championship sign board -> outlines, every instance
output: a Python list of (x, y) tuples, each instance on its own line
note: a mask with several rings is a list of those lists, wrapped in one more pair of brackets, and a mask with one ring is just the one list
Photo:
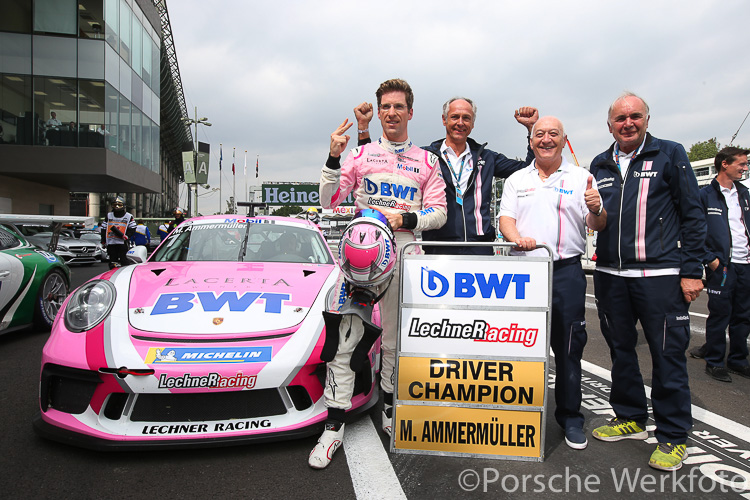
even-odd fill
[(401, 308), (399, 316), (397, 372), (391, 446), (392, 452), (540, 461), (544, 458), (547, 361), (551, 308), (551, 258), (504, 256), (406, 255), (402, 249), (400, 257), (400, 290)]

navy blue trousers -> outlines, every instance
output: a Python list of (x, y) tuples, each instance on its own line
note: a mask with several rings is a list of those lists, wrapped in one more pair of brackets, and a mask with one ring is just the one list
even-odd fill
[(709, 316), (706, 322), (706, 342), (707, 350), (704, 359), (709, 366), (724, 366), (724, 358), (726, 354), (726, 331), (729, 327), (729, 352), (726, 362), (730, 367), (742, 367), (748, 365), (748, 353), (747, 340), (750, 333), (750, 264), (737, 264), (731, 263), (725, 267), (721, 266), (714, 271), (707, 270), (706, 291), (708, 295), (708, 304)]
[(651, 397), (656, 429), (655, 434), (658, 442), (684, 444), (692, 424), (691, 402), (685, 354), (689, 341), (689, 304), (684, 301), (680, 285), (680, 277), (676, 275), (649, 277), (627, 278), (596, 271), (594, 275), (595, 292), (602, 332), (609, 347), (612, 360), (612, 382), (610, 401), (617, 417), (635, 421), (644, 430), (648, 417), (647, 402), (643, 380), (640, 370), (636, 350), (638, 335), (635, 321), (640, 321), (652, 357), (652, 390)]
[(555, 357), (556, 375), (555, 382), (556, 420), (561, 427), (583, 427), (584, 417), (580, 410), (582, 397), (581, 390), (581, 358), (587, 339), (585, 327), (585, 304), (586, 280), (579, 258), (555, 262), (553, 273), (551, 330), (550, 335), (550, 344)]

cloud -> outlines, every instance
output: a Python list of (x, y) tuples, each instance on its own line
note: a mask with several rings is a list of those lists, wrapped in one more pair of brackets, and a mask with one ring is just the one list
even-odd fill
[[(327, 154), (330, 132), (345, 118), (353, 119), (352, 107), (364, 100), (373, 101), (377, 84), (393, 76), (407, 79), (415, 90), (415, 111), (409, 134), (418, 145), (445, 136), (440, 119), (442, 102), (455, 95), (469, 95), (480, 107), (474, 137), (508, 156), (525, 156), (526, 131), (513, 120), (513, 111), (521, 105), (532, 105), (563, 120), (579, 161), (586, 164), (613, 141), (606, 128), (606, 110), (612, 100), (626, 88), (643, 95), (653, 109), (650, 130), (654, 135), (682, 142), (686, 146), (713, 137), (727, 144), (750, 107), (747, 97), (748, 68), (742, 62), (750, 37), (746, 25), (750, 4), (741, 0), (691, 2), (632, 0), (626, 3), (538, 0), (534, 2), (426, 1), (337, 2), (332, 0), (269, 2), (224, 1), (209, 5), (195, 0), (181, 0), (168, 5), (189, 112), (195, 107), (215, 125), (198, 131), (201, 141), (212, 143), (212, 185), (218, 185), (218, 145), (223, 142), (225, 163), (232, 146), (261, 160), (261, 181), (316, 181)], [(750, 126), (746, 126), (735, 142), (750, 145)], [(374, 136), (380, 132), (376, 119), (370, 127)]]

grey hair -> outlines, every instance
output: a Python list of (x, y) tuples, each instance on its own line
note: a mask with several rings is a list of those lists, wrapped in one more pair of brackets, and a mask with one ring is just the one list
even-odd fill
[(548, 115), (549, 116), (544, 116), (539, 118), (534, 124), (531, 131), (531, 136), (533, 136), (536, 128), (536, 126), (542, 119), (547, 118), (553, 118), (558, 122), (560, 126), (560, 130), (563, 137), (566, 137), (564, 126), (561, 120), (558, 118), (554, 116)]
[(645, 100), (641, 97), (634, 93), (630, 91), (624, 91), (621, 95), (616, 98), (611, 104), (608, 110), (607, 123), (611, 125), (611, 120), (610, 122), (611, 115), (615, 105), (620, 101), (626, 98), (630, 97), (634, 97), (640, 100), (644, 105), (646, 109), (646, 116), (650, 115), (649, 107)]
[(450, 99), (444, 103), (443, 108), (443, 114), (442, 112), (443, 119), (447, 119), (448, 111), (451, 103), (457, 100), (464, 100), (470, 104), (472, 108), (473, 119), (476, 120), (477, 111), (477, 107), (471, 99), (464, 97), (457, 96)]

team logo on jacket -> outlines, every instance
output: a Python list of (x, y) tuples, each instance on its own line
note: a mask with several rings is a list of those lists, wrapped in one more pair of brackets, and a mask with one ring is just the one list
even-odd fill
[(654, 178), (658, 175), (659, 171), (644, 171), (640, 172), (638, 171), (634, 171), (633, 173), (633, 177), (636, 178)]
[(382, 196), (392, 197), (414, 201), (417, 191), (416, 187), (402, 185), (393, 183), (385, 182), (376, 183), (369, 179), (365, 178), (364, 183), (365, 193), (369, 195), (375, 195), (379, 194)]

